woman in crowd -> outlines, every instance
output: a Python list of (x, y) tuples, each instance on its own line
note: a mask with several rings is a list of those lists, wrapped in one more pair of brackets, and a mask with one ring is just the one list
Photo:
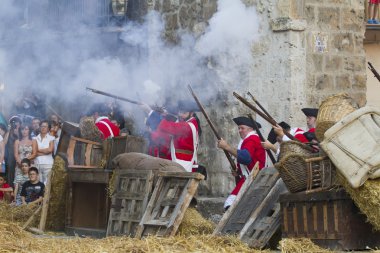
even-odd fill
[(14, 146), (14, 155), (16, 162), (17, 165), (15, 170), (16, 176), (21, 173), (21, 161), (25, 158), (29, 159), (30, 160), (32, 159), (33, 149), (33, 144), (31, 136), (31, 127), (24, 125), (26, 126), (21, 126), (19, 129), (19, 139), (16, 140)]
[(1, 173), (5, 173), (5, 164), (4, 160), (5, 154), (5, 139), (4, 139), (7, 132), (7, 128), (6, 125), (2, 124), (0, 124), (0, 161), (1, 167), (0, 171)]

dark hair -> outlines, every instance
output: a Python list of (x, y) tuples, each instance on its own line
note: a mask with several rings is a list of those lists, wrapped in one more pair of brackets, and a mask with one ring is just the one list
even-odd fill
[(40, 128), (43, 123), (47, 123), (48, 125), (48, 129), (52, 128), (51, 127), (51, 125), (49, 121), (47, 120), (41, 120), (40, 123)]
[(4, 132), (5, 130), (5, 134), (8, 130), (7, 127), (5, 124), (1, 123), (0, 124), (0, 130), (1, 128)]
[(28, 136), (29, 140), (32, 140), (31, 134), (32, 132), (32, 127), (28, 125), (21, 125), (18, 131), (19, 131), (19, 140), (21, 141), (23, 137), (22, 136), (22, 130), (26, 128), (27, 126), (29, 130), (29, 134)]
[(21, 160), (21, 164), (25, 163), (29, 165), (27, 166), (31, 166), (31, 161), (27, 158), (25, 158)]
[(33, 171), (37, 173), (38, 175), (39, 173), (39, 172), (37, 168), (35, 167), (31, 167), (29, 170), (29, 172)]

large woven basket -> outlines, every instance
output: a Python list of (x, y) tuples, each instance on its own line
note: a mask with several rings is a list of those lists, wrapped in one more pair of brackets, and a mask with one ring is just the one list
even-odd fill
[(329, 97), (322, 102), (319, 108), (316, 124), (316, 136), (319, 141), (323, 141), (324, 137), (324, 133), (331, 127), (345, 116), (349, 114), (359, 108), (359, 107), (355, 100), (345, 93), (341, 93), (336, 95)]
[(328, 189), (336, 185), (336, 170), (328, 157), (324, 156), (322, 157), (317, 154), (307, 157), (297, 154), (288, 154), (279, 161), (281, 162), (274, 164), (289, 191), (293, 193), (304, 191), (319, 191)]
[(285, 157), (288, 155), (293, 154), (297, 154), (303, 156), (310, 157), (308, 156), (313, 156), (313, 149), (309, 146), (303, 143), (296, 141), (287, 141), (281, 143), (280, 148), (279, 161), (280, 161)]

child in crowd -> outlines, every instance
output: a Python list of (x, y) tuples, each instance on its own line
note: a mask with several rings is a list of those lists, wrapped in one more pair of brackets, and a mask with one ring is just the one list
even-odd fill
[(367, 23), (370, 24), (380, 24), (380, 22), (376, 19), (378, 12), (379, 4), (380, 0), (369, 0), (368, 11), (368, 19)]
[(4, 200), (9, 202), (11, 199), (11, 194), (13, 190), (6, 182), (5, 176), (0, 176), (0, 201)]
[(21, 195), (22, 204), (38, 203), (42, 202), (45, 188), (45, 185), (41, 182), (39, 180), (39, 173), (37, 168), (32, 166), (29, 170), (29, 181), (26, 181), (23, 185), (22, 190), (20, 195)]
[(25, 158), (21, 160), (21, 171), (22, 173), (16, 175), (14, 182), (14, 187), (15, 187), (14, 191), (15, 201), (16, 206), (18, 206), (22, 204), (21, 195), (20, 196), (23, 186), (24, 183), (29, 180), (29, 171), (31, 164), (30, 160), (26, 158)]

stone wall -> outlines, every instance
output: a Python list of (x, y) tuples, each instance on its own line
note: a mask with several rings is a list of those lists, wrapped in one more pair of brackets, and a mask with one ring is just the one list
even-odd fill
[[(310, 0), (243, 0), (247, 6), (254, 5), (260, 18), (260, 39), (252, 45), (251, 52), (254, 60), (250, 69), (248, 82), (235, 87), (228, 83), (220, 83), (220, 98), (218, 102), (207, 106), (207, 110), (221, 132), (222, 136), (236, 146), (239, 140), (237, 130), (231, 119), (249, 111), (231, 96), (233, 90), (243, 94), (249, 91), (254, 94), (268, 111), (279, 121), (287, 121), (293, 126), (305, 127), (305, 118), (300, 109), (304, 107), (317, 107), (323, 99), (332, 94), (340, 92), (347, 92), (354, 96), (362, 106), (365, 102), (366, 84), (365, 55), (363, 48), (364, 22), (364, 1), (334, 0), (314, 1)], [(169, 41), (177, 41), (176, 30), (186, 29), (198, 33), (207, 25), (207, 21), (217, 9), (216, 0), (150, 0), (150, 8), (161, 12), (166, 22), (166, 30), (165, 34)], [(199, 160), (208, 167), (209, 179), (202, 186), (200, 194), (218, 196), (227, 195), (234, 185), (233, 179), (230, 175), (228, 162), (221, 151), (216, 148), (216, 139), (203, 119), (202, 126), (204, 131), (199, 152)], [(258, 117), (259, 122), (263, 125), (265, 135), (270, 130), (270, 126)]]
[[(310, 90), (307, 94), (307, 98), (306, 103), (317, 107), (325, 97), (335, 93), (344, 91), (352, 95), (362, 107), (366, 102), (366, 64), (365, 53), (363, 43), (365, 28), (365, 19), (364, 0), (350, 1), (343, 1), (339, 0), (331, 1), (319, 1), (305, 0), (305, 9), (304, 18), (307, 22), (307, 28), (305, 32), (305, 36), (307, 41), (307, 70), (308, 74), (306, 86)], [(316, 45), (320, 43), (319, 47)]]

